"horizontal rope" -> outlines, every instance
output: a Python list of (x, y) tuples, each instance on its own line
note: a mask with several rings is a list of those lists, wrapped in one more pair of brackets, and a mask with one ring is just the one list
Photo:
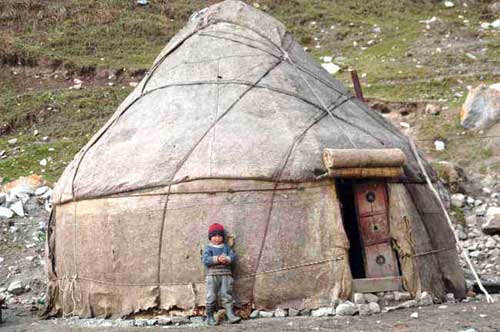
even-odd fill
[[(204, 281), (181, 283), (120, 283), (101, 280), (87, 277), (83, 277), (76, 275), (71, 275), (71, 280), (82, 280), (111, 285), (116, 286), (181, 286), (188, 286), (192, 284), (204, 284)], [(336, 261), (344, 260), (344, 257), (335, 257), (327, 259), (295, 265), (281, 268), (277, 269), (269, 270), (256, 273), (235, 277), (234, 280), (245, 279), (255, 277), (262, 275), (276, 273), (310, 266), (323, 264), (331, 262)], [(63, 281), (68, 280), (68, 277), (64, 276), (63, 277), (54, 279), (58, 281)], [(341, 247), (337, 247), (346, 250), (348, 249)], [(65, 290), (60, 290), (63, 292)]]
[(410, 256), (414, 257), (425, 256), (425, 255), (434, 254), (445, 251), (456, 250), (456, 248), (454, 247), (452, 248), (445, 248), (428, 251), (427, 252), (417, 253)]

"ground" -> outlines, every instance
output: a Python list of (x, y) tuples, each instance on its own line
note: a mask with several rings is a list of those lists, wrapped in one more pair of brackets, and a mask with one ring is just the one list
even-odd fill
[[(478, 332), (500, 332), (500, 303), (489, 304), (482, 302), (472, 302), (464, 303), (447, 304), (446, 308), (440, 309), (438, 305), (426, 307), (405, 309), (372, 316), (334, 317), (323, 317), (319, 318), (305, 317), (296, 317), (261, 319), (247, 320), (237, 325), (221, 325), (215, 329), (219, 331), (242, 331), (265, 332), (288, 331), (286, 332), (303, 331), (371, 332), (456, 332), (468, 330)], [(134, 331), (143, 331), (143, 327), (125, 328), (112, 328), (100, 327), (91, 329), (83, 327), (71, 326), (70, 321), (56, 320), (41, 320), (29, 312), (24, 311), (6, 310), (5, 314), (8, 322), (1, 328), (11, 332), (58, 332), (97, 331), (101, 332)], [(214, 328), (202, 326), (191, 327), (185, 326), (168, 326), (168, 331), (213, 331)], [(162, 331), (164, 327), (149, 327), (147, 331)], [(410, 314), (418, 312), (418, 318), (412, 318)]]

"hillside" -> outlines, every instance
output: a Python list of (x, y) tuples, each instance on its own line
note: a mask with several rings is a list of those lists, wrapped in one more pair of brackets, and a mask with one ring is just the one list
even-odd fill
[[(181, 28), (192, 13), (216, 1), (152, 1), (148, 6), (140, 6), (134, 1), (104, 0), (79, 1), (8, 0), (0, 3), (0, 82), (0, 176), (6, 181), (32, 173), (43, 174), (49, 181), (55, 181), (72, 157), (104, 122), (144, 75), (155, 57), (173, 35)], [(500, 81), (500, 38), (498, 30), (481, 28), (481, 23), (494, 21), (494, 15), (488, 12), (488, 2), (474, 1), (457, 2), (453, 7), (446, 7), (442, 2), (405, 0), (361, 1), (258, 0), (249, 2), (282, 20), (294, 35), (318, 60), (329, 56), (343, 69), (335, 76), (346, 84), (351, 85), (348, 67), (358, 70), (365, 95), (370, 99), (399, 102), (394, 113), (410, 114), (395, 120), (408, 122), (412, 128), (410, 133), (424, 139), (418, 144), (437, 159), (455, 159), (464, 166), (474, 165), (477, 171), (484, 173), (500, 169), (498, 160), (478, 166), (474, 161), (492, 156), (494, 152), (483, 139), (474, 139), (477, 133), (466, 133), (460, 140), (448, 139), (462, 132), (459, 122), (459, 107), (465, 98), (468, 86)], [(443, 111), (437, 116), (427, 117), (422, 112), (428, 102), (437, 103)], [(438, 153), (432, 149), (434, 138), (447, 142), (447, 149)], [(11, 139), (18, 139), (16, 144), (8, 144)]]

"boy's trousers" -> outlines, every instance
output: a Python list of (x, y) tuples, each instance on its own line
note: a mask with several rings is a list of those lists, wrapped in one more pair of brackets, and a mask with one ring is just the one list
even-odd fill
[(231, 275), (207, 275), (205, 280), (206, 282), (206, 302), (207, 306), (216, 306), (217, 297), (221, 301), (223, 306), (229, 305), (233, 305), (233, 279)]

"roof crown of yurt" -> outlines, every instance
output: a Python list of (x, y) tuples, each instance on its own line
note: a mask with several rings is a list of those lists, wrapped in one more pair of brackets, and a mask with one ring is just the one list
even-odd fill
[(406, 290), (414, 296), (425, 290), (440, 298), (452, 291), (458, 299), (465, 296), (465, 284), (455, 248), (455, 240), (437, 200), (427, 187), (423, 170), (435, 181), (434, 173), (424, 159), (421, 168), (408, 138), (381, 116), (355, 97), (316, 62), (293, 38), (281, 22), (242, 1), (222, 1), (194, 14), (184, 28), (172, 38), (156, 59), (148, 73), (107, 122), (76, 155), (57, 183), (48, 234), (48, 262), (49, 280), (47, 311), (49, 315), (106, 316), (124, 316), (152, 309), (192, 312), (205, 305), (204, 269), (200, 259), (200, 251), (206, 243), (208, 226), (215, 222), (225, 225), (227, 240), (239, 257), (233, 271), (235, 298), (240, 305), (250, 304), (259, 309), (288, 308), (316, 308), (347, 299), (355, 292), (369, 292)]

